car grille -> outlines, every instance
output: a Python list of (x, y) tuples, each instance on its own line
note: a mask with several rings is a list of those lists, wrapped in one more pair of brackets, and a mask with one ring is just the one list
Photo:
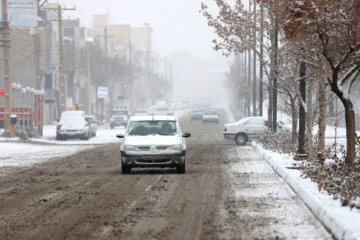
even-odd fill
[(150, 149), (150, 147), (139, 147), (137, 148), (141, 151), (149, 151)]
[(157, 150), (167, 150), (168, 147), (166, 146), (159, 146), (155, 148), (157, 148)]
[[(150, 147), (136, 147), (141, 151), (150, 151)], [(157, 145), (156, 150), (166, 150), (169, 148), (166, 146), (158, 146)]]
[(148, 163), (146, 164), (155, 163), (167, 163), (171, 162), (171, 159), (158, 159), (154, 160), (144, 159), (137, 159), (136, 162), (139, 163), (146, 163), (144, 164)]

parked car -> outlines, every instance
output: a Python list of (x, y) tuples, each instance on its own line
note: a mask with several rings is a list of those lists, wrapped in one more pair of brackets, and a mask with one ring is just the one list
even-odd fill
[(93, 116), (86, 116), (85, 120), (88, 122), (90, 128), (91, 136), (92, 137), (96, 136), (97, 128), (97, 122)]
[(110, 122), (110, 128), (113, 129), (118, 126), (122, 126), (126, 127), (128, 123), (129, 117), (129, 113), (127, 109), (123, 108), (114, 108), (116, 109), (112, 109), (111, 113)]
[(185, 164), (186, 148), (185, 139), (192, 135), (188, 133), (182, 134), (177, 118), (173, 116), (135, 116), (130, 119), (128, 127), (125, 132), (125, 134), (118, 134), (117, 137), (123, 139), (120, 147), (122, 172), (124, 174), (130, 172), (132, 168), (137, 168), (158, 167), (162, 168), (167, 167), (175, 167), (178, 173), (185, 173)]
[(205, 110), (202, 116), (202, 122), (203, 124), (208, 122), (210, 123), (214, 123), (218, 124), (219, 122), (219, 117), (216, 111), (214, 110)]
[[(234, 140), (239, 145), (245, 145), (249, 141), (253, 140), (261, 136), (261, 134), (268, 130), (268, 122), (266, 118), (260, 117), (248, 117), (244, 118), (237, 122), (232, 124), (224, 124), (224, 130), (223, 134), (225, 139)], [(278, 122), (278, 131), (291, 131), (291, 129), (281, 122)]]
[(92, 136), (90, 124), (86, 121), (86, 115), (84, 111), (66, 111), (61, 114), (61, 116), (60, 120), (57, 125), (56, 138), (58, 140), (65, 140), (68, 138), (79, 138), (84, 140), (88, 140)]
[(266, 119), (262, 117), (247, 117), (235, 123), (231, 124), (225, 124), (224, 130), (223, 134), (225, 139), (234, 140), (239, 145), (244, 145), (250, 140), (256, 139), (258, 137), (267, 130)]
[(202, 120), (202, 118), (204, 111), (201, 109), (195, 109), (191, 111), (191, 121), (200, 120)]

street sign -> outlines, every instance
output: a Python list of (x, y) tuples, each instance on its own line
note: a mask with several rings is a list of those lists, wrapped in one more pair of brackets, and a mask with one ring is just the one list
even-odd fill
[[(38, 23), (37, 20), (38, 20), (37, 7), (37, 0), (9, 0), (7, 1), (8, 9), (8, 19), (10, 23), (10, 27), (36, 27)], [(0, 13), (1, 11), (1, 3), (0, 5)], [(1, 15), (0, 17), (0, 21), (2, 21)]]
[(107, 98), (108, 96), (108, 88), (106, 87), (98, 87), (97, 96), (99, 98)]
[(4, 90), (2, 89), (0, 89), (0, 96), (4, 96)]
[(45, 104), (55, 104), (56, 103), (56, 99), (45, 99)]

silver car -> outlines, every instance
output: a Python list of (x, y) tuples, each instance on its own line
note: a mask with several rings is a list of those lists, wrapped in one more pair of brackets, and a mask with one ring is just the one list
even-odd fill
[(175, 167), (178, 173), (185, 173), (185, 164), (186, 148), (185, 139), (192, 135), (189, 133), (182, 134), (177, 118), (173, 116), (156, 116), (135, 116), (130, 119), (125, 134), (118, 134), (117, 137), (123, 139), (120, 147), (122, 172), (124, 174), (130, 172), (132, 168), (137, 168), (160, 167), (160, 168)]
[[(263, 133), (268, 130), (267, 124), (268, 125), (267, 119), (262, 117), (246, 117), (235, 123), (229, 124), (224, 124), (224, 130), (223, 134), (225, 139), (231, 140), (235, 140), (236, 144), (241, 145), (245, 145), (249, 141), (253, 140), (260, 137)], [(278, 131), (286, 131), (290, 132), (291, 128), (287, 127), (284, 123), (278, 122), (277, 127), (278, 125)]]
[(91, 133), (90, 123), (86, 121), (86, 115), (84, 111), (66, 111), (61, 114), (61, 117), (59, 123), (57, 124), (56, 137), (57, 140), (65, 140), (68, 138), (79, 138), (85, 140), (87, 140), (92, 137), (92, 131)]

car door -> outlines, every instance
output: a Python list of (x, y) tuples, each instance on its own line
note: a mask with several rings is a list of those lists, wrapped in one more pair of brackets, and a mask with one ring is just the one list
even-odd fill
[(248, 136), (251, 138), (253, 138), (257, 137), (263, 133), (266, 130), (264, 120), (261, 118), (253, 118), (248, 121), (245, 127), (245, 132), (248, 132)]

